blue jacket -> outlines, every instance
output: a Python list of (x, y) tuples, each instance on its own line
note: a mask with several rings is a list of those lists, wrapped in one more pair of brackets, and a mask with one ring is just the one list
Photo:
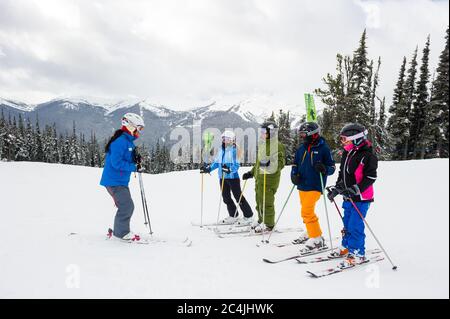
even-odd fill
[(137, 138), (125, 132), (121, 136), (111, 143), (109, 151), (106, 155), (105, 164), (101, 180), (99, 185), (106, 186), (128, 186), (131, 173), (136, 171), (136, 165), (133, 159), (133, 153), (135, 146), (133, 142)]
[(240, 165), (237, 158), (237, 148), (233, 146), (229, 146), (225, 148), (221, 148), (215, 160), (210, 166), (210, 170), (213, 171), (218, 168), (219, 172), (219, 178), (222, 179), (222, 173), (223, 175), (222, 166), (223, 164), (227, 165), (232, 171), (228, 174), (225, 173), (225, 179), (239, 179), (239, 175), (238, 172)]
[(327, 176), (332, 175), (335, 171), (335, 163), (329, 147), (324, 139), (321, 136), (315, 145), (311, 145), (309, 150), (309, 145), (302, 144), (296, 153), (293, 167), (292, 168), (291, 175), (300, 174), (300, 184), (297, 185), (297, 188), (302, 191), (317, 191), (322, 192), (322, 187), (320, 179), (320, 174), (314, 170), (314, 164), (321, 161), (327, 168), (327, 174), (323, 178), (324, 187), (326, 186)]

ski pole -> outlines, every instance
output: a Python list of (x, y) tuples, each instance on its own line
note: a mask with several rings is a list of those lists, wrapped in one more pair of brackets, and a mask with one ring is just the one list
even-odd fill
[[(342, 236), (345, 237), (346, 233), (345, 225), (343, 215), (342, 215), (340, 210), (335, 200), (334, 199), (330, 200), (332, 201), (341, 219), (343, 223), (344, 227), (341, 231)], [(329, 187), (328, 187), (325, 189), (329, 192), (331, 192), (331, 188)]]
[(344, 226), (344, 227), (341, 231), (342, 236), (345, 237), (346, 235), (347, 230), (346, 230), (345, 226), (344, 219), (337, 204), (334, 199), (332, 200), (335, 206), (338, 213), (339, 214)]
[(291, 196), (293, 191), (294, 191), (296, 185), (293, 185), (289, 194), (285, 202), (279, 215), (272, 231), (269, 235), (267, 241), (266, 239), (265, 243), (269, 243), (271, 237), (276, 227), (277, 226), (280, 219), (289, 200)]
[[(344, 219), (342, 214), (337, 204), (334, 199), (334, 197), (331, 201), (333, 202), (339, 215), (343, 222)], [(331, 187), (326, 187), (326, 190), (329, 192), (331, 192)]]
[(239, 199), (237, 205), (236, 210), (234, 215), (235, 219), (238, 214), (238, 209), (240, 205), (247, 183), (248, 180), (245, 180), (244, 183)]
[(141, 192), (141, 196), (144, 214), (145, 225), (148, 225), (149, 229), (149, 234), (152, 235), (153, 233), (151, 226), (148, 210), (146, 198), (145, 194), (144, 185), (141, 172), (138, 173), (140, 186)]
[(398, 267), (395, 265), (389, 256), (380, 242), (364, 217), (354, 202), (351, 198), (348, 198), (351, 203), (356, 211), (357, 211), (359, 215), (362, 219), (377, 242), (379, 246), (390, 262), (392, 264), (393, 268), (391, 269), (396, 270), (397, 270)]
[(264, 170), (263, 193), (263, 218), (262, 235), (262, 242), (264, 242), (265, 234), (265, 228), (266, 210), (266, 173), (266, 167)]
[(204, 193), (204, 174), (201, 174), (201, 215), (200, 224), (200, 228), (203, 228), (203, 207), (204, 199), (203, 201)]
[(142, 181), (140, 173), (138, 173), (139, 179), (138, 177), (140, 192), (141, 198), (143, 210), (144, 218), (144, 224), (147, 228), (148, 226), (147, 216), (145, 212), (144, 196), (143, 194)]
[(152, 235), (153, 233), (151, 226), (148, 209), (147, 204), (146, 196), (145, 192), (144, 185), (142, 177), (142, 173), (139, 173), (140, 177), (140, 179), (141, 187), (142, 191), (143, 207), (145, 207), (144, 214), (145, 212), (146, 219), (149, 229), (149, 234)]
[(222, 201), (223, 192), (224, 188), (225, 176), (224, 172), (222, 172), (221, 190), (221, 195), (219, 199), (219, 206), (218, 210), (216, 226), (216, 230), (218, 231), (218, 227), (220, 214)]
[(329, 236), (331, 251), (334, 251), (332, 240), (331, 230), (330, 225), (328, 212), (326, 200), (325, 196), (325, 191), (323, 179), (323, 174), (320, 172), (319, 172), (321, 184), (324, 203), (326, 215), (327, 223), (328, 228)]

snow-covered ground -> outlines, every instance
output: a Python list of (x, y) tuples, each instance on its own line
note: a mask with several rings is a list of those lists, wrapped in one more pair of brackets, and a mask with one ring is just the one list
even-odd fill
[[(449, 160), (427, 160), (402, 162), (381, 162), (379, 170), (379, 179), (376, 184), (376, 200), (369, 212), (368, 221), (399, 268), (395, 273), (387, 261), (320, 279), (311, 279), (306, 274), (306, 269), (320, 269), (337, 261), (306, 266), (292, 261), (273, 265), (262, 262), (261, 257), (292, 253), (296, 248), (257, 247), (259, 237), (219, 238), (211, 231), (192, 226), (190, 222), (200, 219), (200, 174), (196, 171), (144, 176), (151, 221), (156, 236), (168, 239), (167, 243), (144, 245), (132, 245), (104, 240), (106, 230), (112, 223), (115, 210), (107, 192), (98, 185), (102, 169), (35, 163), (0, 163), (0, 298), (449, 298)], [(205, 220), (216, 220), (219, 200), (219, 186), (217, 175), (205, 177)], [(132, 226), (136, 232), (145, 233), (137, 178), (132, 178), (131, 187), (136, 208)], [(298, 195), (294, 193), (280, 222), (284, 226), (300, 225)], [(289, 168), (285, 168), (277, 199), (277, 207), (280, 209), (290, 190)], [(333, 234), (338, 235), (342, 224), (333, 206), (328, 205)], [(325, 210), (321, 199), (317, 209), (323, 229), (326, 233)], [(253, 181), (250, 181), (244, 193), (254, 207)], [(295, 234), (274, 234), (272, 242), (291, 239)], [(187, 235), (193, 240), (193, 245), (187, 248), (176, 244)], [(368, 248), (374, 248), (377, 244), (368, 233)], [(222, 216), (226, 209), (222, 205)]]

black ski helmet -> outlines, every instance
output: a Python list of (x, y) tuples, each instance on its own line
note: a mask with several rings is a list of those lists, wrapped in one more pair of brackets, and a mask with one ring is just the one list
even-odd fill
[(267, 120), (269, 121), (265, 121), (261, 126), (261, 128), (266, 130), (267, 137), (268, 139), (271, 138), (271, 134), (274, 130), (278, 129), (278, 125), (273, 121)]
[(368, 132), (363, 125), (361, 125), (357, 123), (350, 123), (346, 125), (341, 129), (340, 134), (341, 140), (343, 140), (352, 141), (354, 145), (358, 146), (359, 145), (365, 140), (367, 139)]
[(303, 140), (308, 143), (310, 143), (318, 139), (320, 135), (320, 126), (315, 122), (306, 122), (302, 124), (301, 124), (298, 130), (298, 133)]

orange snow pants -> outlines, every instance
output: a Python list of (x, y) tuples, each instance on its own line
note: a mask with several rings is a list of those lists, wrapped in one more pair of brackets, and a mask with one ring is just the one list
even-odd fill
[(318, 200), (320, 199), (321, 193), (317, 191), (299, 191), (300, 196), (301, 210), (301, 214), (303, 221), (306, 226), (307, 232), (309, 238), (313, 238), (318, 237), (322, 235), (322, 233), (317, 215), (315, 213), (315, 206)]

